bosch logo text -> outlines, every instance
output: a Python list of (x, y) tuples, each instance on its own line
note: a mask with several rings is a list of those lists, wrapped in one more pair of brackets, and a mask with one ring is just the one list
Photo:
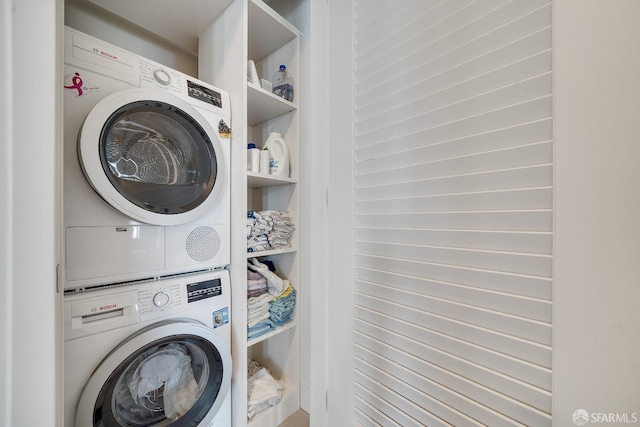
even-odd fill
[(118, 306), (116, 304), (113, 304), (109, 305), (102, 306), (98, 309), (101, 311), (113, 309), (114, 309)]
[(111, 59), (116, 60), (118, 59), (116, 55), (104, 51), (96, 48), (93, 49), (94, 53), (107, 57)]

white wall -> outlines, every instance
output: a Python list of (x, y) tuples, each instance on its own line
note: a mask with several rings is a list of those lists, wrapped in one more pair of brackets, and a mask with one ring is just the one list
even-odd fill
[(0, 425), (15, 427), (47, 427), (60, 425), (59, 399), (62, 395), (60, 377), (60, 336), (56, 320), (59, 295), (56, 291), (56, 239), (59, 183), (58, 176), (60, 130), (58, 118), (61, 111), (58, 85), (60, 81), (58, 40), (60, 40), (61, 2), (38, 0), (0, 0), (0, 136), (0, 198), (2, 205), (0, 212), (0, 347)]
[(102, 9), (88, 2), (76, 2), (72, 0), (65, 0), (64, 23), (68, 26), (120, 47), (158, 62), (192, 76), (197, 76), (198, 68), (197, 56), (171, 44), (166, 40), (148, 31), (142, 29), (114, 15), (109, 14)]
[(571, 425), (571, 416), (576, 409), (584, 409), (588, 412), (638, 413), (640, 423), (640, 203), (640, 140), (640, 24), (640, 2), (633, 0), (555, 0), (555, 92), (555, 262), (554, 327), (555, 331), (554, 358), (554, 419), (556, 427)]
[(327, 87), (327, 53), (326, 2), (319, 0), (273, 0), (268, 4), (301, 31), (301, 66), (300, 81), (296, 83), (301, 105), (301, 143), (300, 150), (302, 166), (300, 170), (301, 221), (299, 225), (301, 238), (301, 282), (305, 284), (304, 293), (300, 294), (300, 313), (308, 313), (300, 318), (300, 357), (301, 407), (311, 414), (310, 422), (312, 427), (324, 425), (325, 381), (325, 320), (324, 257), (323, 250), (324, 240), (324, 201), (326, 164), (323, 158), (329, 135), (325, 132), (327, 120), (327, 99), (324, 95)]
[(328, 56), (329, 80), (326, 90), (329, 113), (323, 130), (327, 136), (325, 156), (327, 160), (326, 181), (326, 218), (327, 222), (325, 260), (326, 287), (325, 302), (327, 306), (327, 413), (326, 426), (353, 426), (353, 235), (353, 202), (352, 198), (353, 156), (353, 89), (352, 72), (353, 68), (352, 45), (352, 1), (328, 1)]
[(308, 141), (308, 145), (301, 153), (303, 163), (307, 165), (306, 172), (303, 176), (303, 192), (301, 196), (302, 214), (308, 213), (307, 220), (301, 224), (309, 234), (305, 246), (304, 257), (301, 261), (303, 276), (309, 279), (308, 309), (310, 321), (309, 330), (313, 337), (309, 342), (308, 350), (303, 344), (302, 357), (308, 356), (308, 363), (302, 362), (303, 375), (307, 375), (307, 368), (310, 383), (309, 410), (311, 415), (310, 427), (320, 427), (325, 425), (326, 381), (327, 311), (328, 303), (325, 277), (326, 253), (326, 201), (327, 159), (325, 155), (330, 133), (326, 131), (328, 120), (328, 100), (325, 95), (328, 82), (327, 2), (320, 0), (310, 0), (310, 22), (308, 32), (303, 33), (302, 44), (302, 74), (308, 79), (303, 87), (308, 89), (308, 95), (304, 98), (303, 113), (301, 119), (302, 141)]

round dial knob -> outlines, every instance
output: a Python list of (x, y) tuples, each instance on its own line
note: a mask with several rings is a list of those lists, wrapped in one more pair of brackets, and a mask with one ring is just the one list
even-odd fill
[(153, 302), (155, 306), (159, 307), (163, 307), (168, 304), (170, 300), (170, 296), (166, 293), (164, 292), (160, 292), (156, 294), (155, 294), (153, 298)]
[(171, 77), (163, 70), (161, 69), (157, 69), (159, 70), (154, 71), (154, 77), (157, 82), (163, 85), (167, 85), (171, 82)]

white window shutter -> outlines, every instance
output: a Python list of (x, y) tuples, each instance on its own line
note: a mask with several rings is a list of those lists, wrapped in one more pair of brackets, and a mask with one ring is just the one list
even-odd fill
[(355, 418), (362, 425), (403, 426), (551, 426), (552, 280), (552, 9), (550, 0), (386, 0), (356, 0), (354, 8), (355, 201), (354, 308)]

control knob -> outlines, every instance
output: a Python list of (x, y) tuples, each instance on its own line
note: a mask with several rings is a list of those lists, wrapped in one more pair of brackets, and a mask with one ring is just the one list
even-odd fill
[(170, 83), (171, 79), (171, 78), (168, 73), (161, 69), (158, 69), (154, 71), (153, 75), (156, 81), (162, 85), (166, 86)]
[(153, 303), (155, 306), (160, 308), (165, 306), (169, 303), (170, 299), (170, 296), (165, 292), (159, 292), (153, 296)]

